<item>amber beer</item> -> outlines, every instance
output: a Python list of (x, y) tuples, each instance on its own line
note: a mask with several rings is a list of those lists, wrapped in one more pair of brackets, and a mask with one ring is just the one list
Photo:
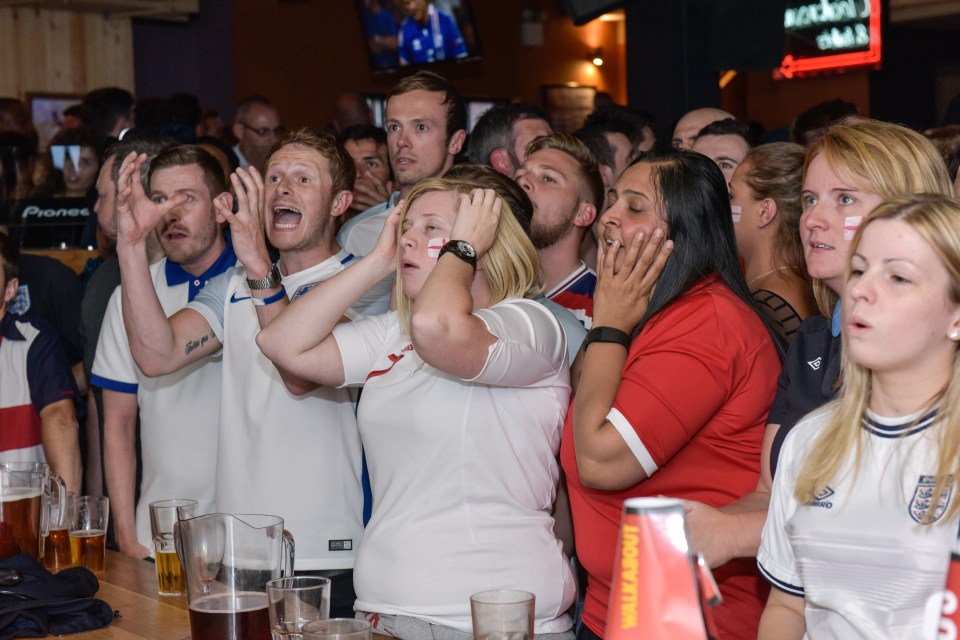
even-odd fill
[(82, 566), (99, 575), (103, 575), (104, 567), (105, 537), (105, 530), (79, 530), (70, 532), (69, 536), (70, 540), (71, 560), (74, 566)]
[(679, 500), (664, 498), (633, 498), (625, 501), (614, 568), (605, 640), (669, 639), (674, 640), (708, 640), (708, 622), (702, 607), (696, 572), (686, 535), (684, 510)]
[(40, 527), (41, 489), (25, 487), (5, 487), (0, 498), (0, 560), (22, 553), (28, 553), (35, 558), (40, 559), (40, 546), (39, 531)]
[(43, 539), (43, 566), (50, 572), (55, 573), (67, 568), (73, 566), (69, 534), (68, 528), (58, 528), (50, 531)]
[(192, 640), (271, 640), (271, 627), (269, 619), (267, 594), (258, 592), (240, 592), (231, 594), (222, 594), (202, 597), (189, 604), (189, 614)]
[(159, 595), (182, 595), (186, 593), (186, 588), (183, 571), (181, 564), (176, 553), (168, 551), (158, 551), (156, 554), (156, 565)]

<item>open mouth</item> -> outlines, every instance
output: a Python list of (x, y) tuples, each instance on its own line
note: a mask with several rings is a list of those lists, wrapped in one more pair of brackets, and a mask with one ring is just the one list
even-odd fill
[(168, 241), (175, 241), (183, 239), (188, 237), (188, 233), (184, 229), (177, 227), (172, 226), (164, 230), (163, 235), (164, 239)]
[(854, 330), (863, 330), (871, 328), (871, 325), (861, 318), (857, 316), (852, 316), (847, 323), (850, 328)]
[(273, 225), (275, 229), (287, 230), (296, 228), (300, 223), (302, 219), (302, 213), (298, 210), (294, 208), (285, 206), (278, 206), (273, 208)]

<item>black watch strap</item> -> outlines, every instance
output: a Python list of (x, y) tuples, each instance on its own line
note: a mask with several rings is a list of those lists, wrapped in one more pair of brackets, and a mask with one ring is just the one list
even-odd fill
[(598, 326), (591, 329), (587, 334), (584, 340), (583, 344), (584, 352), (593, 342), (617, 343), (629, 350), (632, 339), (630, 335), (623, 331), (612, 327)]
[(470, 265), (475, 272), (477, 267), (477, 260), (476, 253), (473, 247), (465, 241), (459, 240), (450, 240), (442, 247), (438, 255), (438, 260), (446, 253), (451, 253)]

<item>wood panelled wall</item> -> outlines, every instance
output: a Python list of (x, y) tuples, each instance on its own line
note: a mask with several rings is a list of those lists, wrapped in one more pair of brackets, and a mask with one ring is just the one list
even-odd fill
[(27, 93), (36, 92), (82, 94), (96, 87), (115, 86), (134, 91), (133, 43), (130, 19), (105, 19), (103, 15), (21, 8), (0, 8), (0, 96), (23, 98)]

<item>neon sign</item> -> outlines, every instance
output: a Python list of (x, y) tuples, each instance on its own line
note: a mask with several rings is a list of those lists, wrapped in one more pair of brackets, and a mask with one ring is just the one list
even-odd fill
[(880, 0), (822, 0), (818, 2), (806, 1), (789, 1), (784, 16), (784, 25), (786, 33), (786, 54), (778, 71), (787, 78), (825, 71), (854, 67), (878, 65), (881, 61)]

